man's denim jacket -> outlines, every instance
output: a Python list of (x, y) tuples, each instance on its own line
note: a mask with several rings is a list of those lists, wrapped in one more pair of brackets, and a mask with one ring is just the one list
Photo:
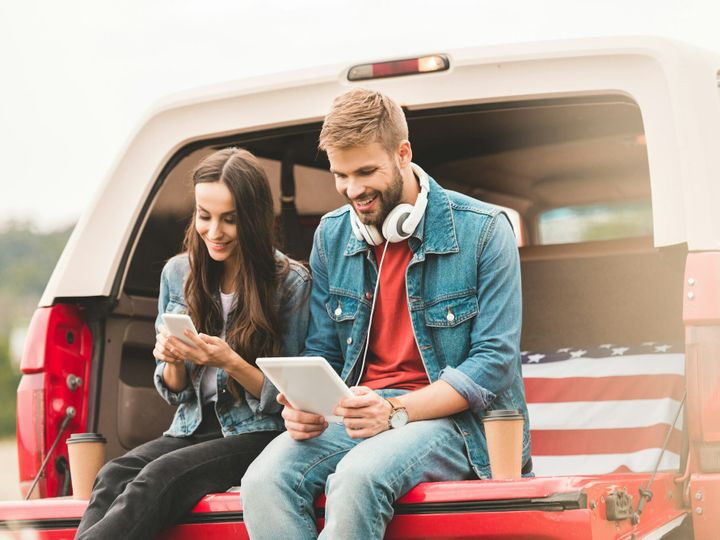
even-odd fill
[[(521, 292), (519, 258), (514, 234), (506, 216), (496, 208), (455, 192), (445, 190), (430, 178), (430, 192), (425, 216), (408, 241), (413, 255), (406, 272), (407, 296), (414, 335), (429, 381), (445, 380), (469, 402), (469, 409), (452, 417), (464, 439), (469, 458), (475, 472), (482, 479), (490, 476), (485, 436), (481, 421), (486, 411), (494, 409), (520, 409), (525, 416), (523, 463), (530, 457), (528, 418), (522, 377), (519, 344), (521, 325)], [(310, 261), (313, 283), (310, 305), (310, 324), (304, 355), (324, 356), (349, 385), (355, 384), (367, 333), (373, 292), (377, 277), (377, 265), (373, 250), (363, 241), (357, 240), (351, 229), (348, 205), (324, 216), (316, 231)]]
[[(266, 378), (263, 384), (260, 400), (245, 391), (240, 401), (236, 400), (227, 389), (227, 373), (220, 368), (217, 372), (218, 397), (215, 408), (224, 436), (256, 431), (283, 430), (284, 425), (279, 413), (282, 407), (276, 402), (277, 390)], [(308, 326), (308, 315), (307, 302), (310, 293), (311, 281), (309, 272), (297, 262), (291, 260), (288, 272), (280, 285), (276, 299), (279, 305), (282, 341), (282, 356), (298, 356), (302, 350)], [(154, 378), (155, 385), (163, 398), (171, 405), (178, 405), (173, 421), (165, 435), (180, 437), (192, 434), (200, 424), (202, 417), (202, 406), (200, 396), (200, 386), (205, 367), (193, 370), (190, 363), (186, 362), (189, 384), (185, 389), (177, 393), (170, 391), (165, 384), (162, 375), (165, 362), (157, 362)], [(162, 271), (156, 325), (156, 329), (162, 322), (160, 313), (187, 313), (187, 308), (184, 297), (184, 284), (189, 272), (188, 254), (181, 254), (169, 260)], [(284, 258), (283, 254), (277, 252), (275, 257)]]

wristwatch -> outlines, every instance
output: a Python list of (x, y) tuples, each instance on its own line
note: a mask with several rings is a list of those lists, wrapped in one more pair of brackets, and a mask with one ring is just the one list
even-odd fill
[(401, 406), (400, 402), (395, 398), (388, 398), (386, 399), (392, 408), (388, 421), (388, 429), (396, 429), (404, 426), (409, 422), (409, 417), (406, 408)]

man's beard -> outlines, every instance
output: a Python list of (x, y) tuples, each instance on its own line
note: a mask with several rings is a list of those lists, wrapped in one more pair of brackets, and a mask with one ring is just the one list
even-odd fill
[(377, 193), (379, 198), (380, 206), (378, 212), (373, 214), (365, 214), (356, 212), (359, 219), (363, 224), (374, 226), (380, 230), (385, 219), (392, 210), (394, 208), (401, 203), (403, 186), (403, 181), (400, 169), (396, 165), (393, 175), (392, 181), (386, 189)]

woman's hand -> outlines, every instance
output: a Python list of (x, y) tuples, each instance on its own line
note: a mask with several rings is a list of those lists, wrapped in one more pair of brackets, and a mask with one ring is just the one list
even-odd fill
[(184, 359), (180, 356), (173, 349), (168, 342), (170, 334), (165, 325), (159, 327), (160, 333), (156, 335), (156, 342), (153, 354), (156, 359), (165, 362), (162, 377), (167, 388), (174, 392), (179, 392), (187, 387), (188, 379), (185, 367)]
[(222, 339), (204, 334), (194, 335), (187, 329), (183, 335), (193, 344), (189, 345), (171, 335), (165, 336), (165, 349), (175, 358), (180, 358), (200, 366), (210, 366), (222, 369), (254, 397), (260, 399), (264, 378), (262, 372), (257, 368), (249, 363), (237, 353)]
[(167, 340), (172, 336), (164, 325), (160, 325), (159, 328), (160, 332), (156, 336), (156, 343), (153, 352), (153, 356), (158, 360), (163, 361), (169, 364), (176, 364), (183, 365), (184, 361), (183, 357), (179, 356)]
[(216, 367), (230, 372), (237, 363), (244, 361), (226, 342), (218, 337), (203, 334), (195, 335), (187, 329), (183, 334), (194, 345), (189, 345), (174, 336), (169, 336), (166, 340), (166, 345), (172, 354), (176, 357), (182, 358), (196, 365)]

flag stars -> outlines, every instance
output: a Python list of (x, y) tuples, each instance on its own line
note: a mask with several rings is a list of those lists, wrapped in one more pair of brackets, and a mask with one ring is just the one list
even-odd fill
[(558, 351), (556, 352), (561, 353), (566, 353), (570, 352), (570, 348), (561, 348), (556, 350)]
[(581, 350), (570, 351), (571, 358), (580, 358), (587, 354), (587, 351), (585, 350), (579, 349)]
[(613, 344), (603, 344), (598, 347), (600, 348), (607, 349), (611, 349), (613, 346)]
[(528, 356), (528, 363), (539, 363), (546, 356), (543, 354), (533, 354)]
[(673, 346), (664, 344), (663, 345), (659, 345), (654, 347), (655, 352), (667, 352)]
[(612, 348), (612, 356), (623, 356), (625, 352), (626, 352), (630, 349), (627, 347), (614, 347), (616, 348)]
[(646, 346), (649, 347), (654, 346), (656, 342), (652, 341), (647, 341), (649, 342), (644, 342), (643, 341), (642, 346)]

